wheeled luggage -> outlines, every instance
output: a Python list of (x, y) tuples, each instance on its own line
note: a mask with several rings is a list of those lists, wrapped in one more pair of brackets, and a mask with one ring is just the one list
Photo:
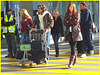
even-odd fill
[[(29, 40), (25, 41), (24, 42), (20, 47), (20, 49), (17, 53), (17, 59), (21, 59), (21, 62), (19, 63), (21, 63), (24, 68), (27, 61), (28, 64), (29, 62), (30, 64), (30, 61), (35, 63), (38, 64), (43, 63), (45, 58), (45, 52), (47, 49), (47, 47), (46, 34), (44, 30), (37, 29), (34, 31), (30, 31), (29, 34)], [(24, 48), (22, 49), (27, 48), (27, 50), (21, 50), (21, 46), (22, 47)], [(30, 49), (29, 51), (29, 47), (30, 45)], [(18, 55), (21, 54), (23, 55)]]

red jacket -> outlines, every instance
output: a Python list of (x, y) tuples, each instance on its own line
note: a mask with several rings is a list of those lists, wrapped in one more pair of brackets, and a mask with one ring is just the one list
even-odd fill
[[(27, 17), (25, 19), (21, 21), (21, 33), (25, 33), (29, 34), (28, 26), (27, 25), (29, 22), (30, 26), (33, 24), (33, 20), (31, 18)], [(28, 23), (27, 22), (28, 20)]]

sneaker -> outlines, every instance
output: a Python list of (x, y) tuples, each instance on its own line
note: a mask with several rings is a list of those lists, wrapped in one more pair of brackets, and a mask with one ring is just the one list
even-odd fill
[(47, 64), (48, 64), (48, 61), (45, 57), (44, 63)]
[(90, 53), (90, 55), (93, 55), (94, 54), (94, 50), (91, 50)]
[(83, 58), (86, 58), (86, 54), (83, 54), (79, 57)]

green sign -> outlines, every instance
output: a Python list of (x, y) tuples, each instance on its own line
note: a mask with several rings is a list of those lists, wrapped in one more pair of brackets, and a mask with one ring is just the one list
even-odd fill
[(21, 44), (20, 46), (20, 50), (23, 51), (30, 51), (31, 49), (31, 45), (29, 44)]

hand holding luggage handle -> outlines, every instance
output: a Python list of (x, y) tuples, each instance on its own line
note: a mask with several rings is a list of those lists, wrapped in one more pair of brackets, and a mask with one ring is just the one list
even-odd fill
[[(46, 34), (47, 32), (46, 31), (42, 29), (36, 29), (35, 27), (34, 32), (42, 31), (43, 30), (43, 34), (41, 34), (41, 35), (43, 39), (41, 40), (44, 40), (44, 44), (43, 47), (45, 52), (47, 52), (47, 43)], [(31, 38), (32, 36), (31, 32), (32, 33), (31, 29), (29, 32), (29, 40), (33, 41), (34, 39)], [(33, 35), (35, 35), (34, 33)], [(40, 35), (39, 33), (38, 35)]]
[[(46, 33), (45, 30), (42, 29), (34, 29), (35, 32), (42, 31), (44, 32), (43, 36), (42, 36), (42, 34), (33, 34), (36, 35), (36, 39), (37, 37), (40, 38), (39, 35), (41, 35), (42, 37), (41, 39), (46, 41)], [(33, 32), (31, 30), (29, 31), (29, 40), (33, 41), (34, 39), (31, 38), (32, 37), (32, 34), (31, 33)], [(39, 39), (39, 40), (41, 40)], [(34, 36), (33, 37), (34, 37)], [(44, 37), (44, 38), (43, 37)], [(43, 38), (43, 39), (42, 38)]]
[[(43, 35), (42, 33), (41, 35), (43, 39), (41, 40), (44, 40), (45, 51), (47, 51), (47, 42), (46, 35), (46, 31), (42, 29), (36, 29), (35, 27), (34, 32), (42, 31), (43, 31)], [(33, 38), (34, 38), (34, 35), (38, 36), (38, 38), (40, 34), (33, 34), (32, 33), (33, 31), (30, 30), (29, 33), (29, 40), (31, 40), (31, 42), (35, 40), (33, 39), (32, 38), (32, 34), (33, 35)], [(36, 38), (37, 38), (37, 37), (36, 36)]]

